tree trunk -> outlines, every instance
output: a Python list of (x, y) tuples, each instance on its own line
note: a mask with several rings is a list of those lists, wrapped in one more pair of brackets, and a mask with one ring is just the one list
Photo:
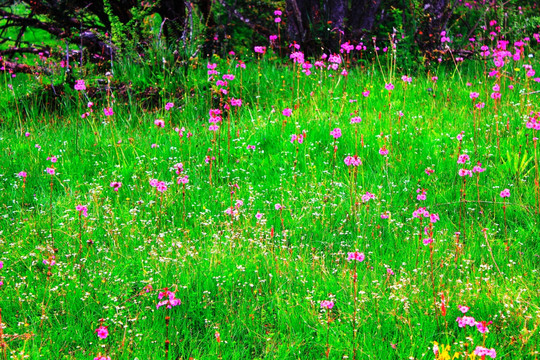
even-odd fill
[(349, 14), (349, 24), (350, 34), (352, 38), (357, 38), (372, 30), (377, 15), (381, 4), (381, 0), (352, 0), (351, 8)]
[(425, 16), (421, 23), (420, 29), (416, 35), (417, 42), (421, 50), (425, 53), (428, 58), (432, 59), (436, 57), (434, 51), (442, 48), (441, 37), (441, 32), (446, 29), (446, 24), (451, 13), (451, 9), (449, 7), (449, 0), (424, 0), (423, 6), (425, 14)]

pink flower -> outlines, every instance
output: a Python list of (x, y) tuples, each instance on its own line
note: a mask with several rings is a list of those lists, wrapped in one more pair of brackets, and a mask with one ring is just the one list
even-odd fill
[(188, 175), (184, 175), (186, 176), (180, 177), (177, 179), (177, 184), (187, 184), (189, 182)]
[(388, 219), (390, 216), (390, 212), (388, 211), (386, 211), (380, 215), (381, 219)]
[(0, 262), (0, 269), (2, 269), (4, 265), (4, 264), (1, 260)]
[(348, 166), (357, 166), (362, 165), (360, 158), (356, 155), (352, 156), (348, 156), (344, 159), (344, 163)]
[(434, 242), (433, 241), (433, 240), (430, 236), (429, 238), (423, 239), (423, 243), (424, 245), (428, 245)]
[(412, 82), (412, 78), (408, 76), (404, 75), (402, 77), (402, 81), (404, 81), (406, 83), (410, 83)]
[(375, 195), (369, 192), (366, 192), (361, 198), (362, 202), (367, 202), (372, 199), (375, 199)]
[(242, 100), (240, 99), (231, 98), (230, 102), (231, 104), (231, 106), (236, 106), (240, 107), (242, 104)]
[(350, 121), (351, 124), (358, 123), (359, 123), (363, 120), (359, 117), (352, 117)]
[(283, 115), (287, 117), (290, 117), (292, 114), (292, 110), (289, 108), (285, 108), (282, 112)]
[(177, 175), (181, 175), (179, 174), (184, 170), (183, 165), (183, 163), (178, 163), (174, 165), (173, 164), (173, 168), (174, 168)]
[(96, 360), (111, 360), (111, 357), (109, 356), (104, 356), (98, 355), (98, 356), (93, 359)]
[(107, 327), (100, 325), (95, 331), (100, 339), (105, 339), (108, 337), (109, 333)]
[(117, 191), (118, 193), (119, 188), (123, 185), (122, 184), (121, 182), (111, 182), (110, 185), (116, 193)]
[(379, 150), (379, 154), (384, 156), (388, 155), (389, 152), (388, 149), (384, 148), (386, 147), (384, 146)]
[(475, 167), (473, 167), (472, 172), (475, 173), (480, 173), (485, 171), (486, 169), (481, 167), (482, 164), (479, 161)]
[(508, 198), (510, 195), (510, 190), (508, 189), (504, 189), (502, 192), (501, 190), (500, 197), (504, 198)]
[(462, 141), (464, 133), (464, 131), (463, 131), (457, 135), (456, 138), (458, 141)]
[(74, 89), (78, 91), (82, 91), (86, 90), (85, 81), (86, 80), (76, 80), (76, 85), (75, 83)]
[(463, 318), (459, 317), (455, 320), (458, 322), (458, 326), (460, 327), (471, 326), (471, 327), (476, 325), (476, 321), (473, 317), (469, 317), (465, 316)]
[(342, 135), (341, 130), (340, 128), (336, 128), (330, 132), (330, 135), (336, 139), (340, 138)]
[(46, 172), (51, 175), (54, 175), (55, 173), (55, 169), (53, 168), (46, 168)]
[(257, 214), (255, 216), (257, 220), (260, 220), (263, 216), (263, 214), (259, 212), (257, 212)]
[(487, 356), (492, 357), (490, 358), (495, 359), (496, 357), (496, 353), (495, 349), (492, 348), (490, 349), (485, 348), (481, 346), (477, 346), (474, 351), (474, 354), (482, 358), (483, 360)]
[(86, 217), (88, 216), (87, 211), (88, 210), (86, 205), (77, 205), (76, 207), (76, 211), (80, 212), (81, 214), (82, 212), (82, 216)]
[(458, 305), (458, 309), (464, 314), (467, 313), (470, 308), (466, 306), (460, 305)]
[(112, 116), (114, 113), (113, 108), (111, 107), (107, 107), (103, 109), (105, 116)]
[(275, 206), (275, 210), (280, 210), (284, 209), (284, 206), (278, 203), (276, 203)]
[(348, 259), (346, 260), (355, 260), (359, 262), (360, 262), (364, 261), (365, 257), (364, 253), (362, 253), (355, 251), (357, 252), (349, 252), (348, 255)]
[(28, 133), (27, 131), (25, 134), (26, 137), (29, 137), (30, 135), (29, 131)]
[(276, 17), (274, 20), (275, 23), (280, 23), (281, 22), (281, 18), (280, 17)]
[(471, 170), (463, 169), (463, 168), (459, 170), (458, 173), (459, 176), (464, 177), (468, 175), (470, 177), (472, 177), (472, 172)]
[(430, 215), (428, 211), (427, 211), (425, 207), (421, 207), (414, 211), (413, 212), (412, 216), (415, 218), (421, 218), (422, 216), (427, 217), (431, 216)]
[(440, 220), (439, 215), (437, 214), (432, 213), (431, 215), (430, 213), (430, 221), (431, 223), (435, 223)]
[(52, 266), (56, 265), (55, 257), (53, 254), (49, 259), (45, 259), (43, 260), (43, 264), (47, 265)]
[(264, 54), (266, 51), (266, 47), (264, 46), (255, 46), (254, 49), (255, 53), (257, 53)]
[(282, 11), (278, 9), (274, 11), (274, 16), (280, 16), (282, 15)]
[(489, 323), (485, 321), (480, 321), (482, 322), (477, 322), (476, 325), (477, 328), (480, 333), (484, 334), (488, 332), (489, 332), (487, 325), (491, 324), (491, 320)]
[(388, 83), (385, 85), (385, 89), (389, 91), (393, 90), (394, 89), (394, 85), (392, 83)]
[(24, 171), (22, 171), (17, 174), (15, 175), (20, 178), (25, 178), (27, 177), (27, 173)]
[(329, 300), (323, 300), (321, 303), (321, 308), (324, 308), (329, 310), (333, 308), (334, 306), (334, 302)]
[(162, 306), (166, 305), (167, 308), (170, 309), (173, 307), (181, 304), (181, 300), (175, 298), (175, 293), (170, 291), (167, 290), (169, 289), (165, 289), (165, 291), (158, 294), (158, 298), (159, 300), (166, 299), (164, 300), (159, 302), (156, 306), (158, 309)]
[(461, 154), (463, 155), (459, 155), (457, 163), (460, 164), (465, 164), (468, 160), (469, 162), (470, 158), (469, 155), (465, 154)]
[(160, 119), (156, 119), (154, 122), (155, 126), (162, 128), (166, 125), (165, 124), (164, 120)]
[(370, 91), (366, 90), (367, 91), (362, 92), (362, 94), (364, 97), (368, 97), (370, 95)]
[(174, 103), (168, 102), (167, 102), (165, 106), (165, 110), (168, 111), (172, 108), (174, 107)]
[(161, 181), (159, 182), (158, 183), (156, 187), (158, 191), (163, 193), (164, 192), (168, 189), (168, 188), (165, 182)]
[(430, 168), (426, 168), (424, 172), (428, 175), (430, 175), (435, 172), (434, 170)]
[(477, 92), (471, 92), (470, 94), (470, 98), (473, 99), (475, 99), (479, 97), (479, 93)]
[(485, 359), (486, 356), (488, 356), (493, 359), (494, 359), (497, 357), (497, 353), (494, 348), (489, 349), (481, 346), (477, 346), (475, 350), (474, 348), (474, 354), (481, 357), (483, 359)]

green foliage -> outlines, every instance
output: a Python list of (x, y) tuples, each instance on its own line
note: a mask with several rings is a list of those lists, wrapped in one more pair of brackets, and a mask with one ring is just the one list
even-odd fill
[[(420, 358), (432, 353), (433, 341), (448, 345), (463, 358), (478, 345), (496, 349), (499, 357), (526, 358), (539, 347), (533, 329), (539, 327), (538, 227), (536, 182), (537, 150), (521, 119), (533, 109), (537, 83), (527, 84), (518, 71), (500, 79), (502, 99), (496, 104), (488, 95), (495, 82), (473, 63), (460, 76), (445, 68), (436, 69), (437, 83), (422, 72), (412, 73), (413, 83), (405, 85), (393, 67), (392, 52), (380, 54), (381, 67), (348, 68), (347, 78), (323, 67), (307, 77), (295, 67), (270, 60), (267, 55), (240, 68), (238, 57), (212, 58), (220, 75), (233, 74), (224, 95), (209, 78), (206, 59), (177, 60), (154, 38), (144, 57), (118, 59), (112, 79), (88, 69), (85, 93), (66, 87), (54, 110), (27, 93), (40, 84), (33, 75), (6, 76), (0, 86), (2, 120), (0, 178), (0, 281), (0, 303), (6, 352), (14, 357), (87, 359), (106, 354), (113, 359), (164, 358), (165, 338), (170, 341), (169, 358), (222, 359), (308, 359), (353, 357), (353, 347), (359, 358)], [(485, 337), (474, 327), (460, 328), (455, 320), (463, 315), (456, 305), (469, 305), (468, 315), (480, 321), (493, 321)], [(465, 179), (458, 176), (457, 156), (466, 153), (472, 159), (462, 167), (469, 169), (479, 161), (488, 170)], [(433, 226), (433, 247), (422, 245), (430, 229), (428, 219), (411, 217), (420, 206), (441, 217)], [(156, 308), (158, 294), (168, 287), (183, 303), (170, 309)], [(223, 110), (219, 132), (208, 131), (209, 109)], [(469, 92), (478, 91), (487, 107), (473, 113)], [(344, 164), (344, 157), (357, 154), (364, 163), (355, 169)], [(363, 262), (347, 262), (348, 252), (361, 251), (367, 256)], [(102, 324), (108, 327), (109, 338), (98, 340), (95, 331)], [(161, 194), (148, 180), (167, 181), (168, 189)], [(224, 108), (231, 98), (242, 99), (242, 107)], [(76, 205), (87, 205), (89, 217), (79, 216)], [(321, 309), (321, 300), (335, 300), (332, 310)], [(291, 135), (307, 134), (302, 144), (291, 142)], [(512, 195), (503, 202), (498, 193), (508, 187)], [(337, 127), (343, 135), (335, 141), (328, 133)], [(396, 85), (391, 94), (383, 87), (389, 78)], [(416, 199), (422, 188), (428, 192), (426, 201)], [(186, 174), (190, 181), (185, 187), (176, 180)], [(115, 114), (106, 117), (102, 109), (111, 105)], [(53, 165), (57, 173), (52, 177), (43, 171)], [(281, 114), (285, 107), (293, 109), (290, 119)], [(117, 180), (123, 184), (116, 193), (110, 184)], [(363, 122), (351, 125), (351, 116), (360, 116)], [(184, 170), (177, 176), (174, 167), (181, 162)], [(445, 297), (446, 315), (442, 315), (442, 293)], [(156, 127), (155, 119), (163, 119), (165, 127)], [(361, 198), (368, 192), (376, 198), (366, 201)], [(390, 151), (386, 157), (379, 152), (383, 147)], [(225, 213), (231, 206), (238, 216)], [(14, 175), (26, 171), (26, 180)], [(56, 265), (43, 264), (54, 257)], [(95, 102), (91, 113), (87, 101)], [(55, 164), (46, 159), (57, 155)], [(463, 141), (455, 139), (463, 131)]]

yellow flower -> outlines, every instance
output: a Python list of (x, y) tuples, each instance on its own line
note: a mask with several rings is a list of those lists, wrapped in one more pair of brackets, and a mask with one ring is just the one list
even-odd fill
[(458, 359), (459, 357), (459, 352), (455, 352), (453, 356), (450, 356), (451, 346), (449, 345), (445, 345), (441, 344), (440, 347), (437, 342), (433, 342), (434, 344), (433, 350), (435, 354), (435, 359), (438, 360), (449, 360)]

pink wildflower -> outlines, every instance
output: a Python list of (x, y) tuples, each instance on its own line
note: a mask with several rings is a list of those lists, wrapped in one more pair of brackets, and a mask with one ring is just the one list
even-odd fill
[(321, 308), (324, 308), (329, 310), (333, 308), (334, 306), (334, 302), (329, 300), (323, 300), (321, 303)]
[(355, 260), (359, 262), (360, 262), (364, 261), (365, 257), (364, 253), (362, 253), (355, 251), (357, 252), (349, 252), (348, 255), (348, 259), (346, 260)]
[(100, 325), (95, 331), (100, 339), (105, 339), (108, 337), (109, 333), (107, 327)]

